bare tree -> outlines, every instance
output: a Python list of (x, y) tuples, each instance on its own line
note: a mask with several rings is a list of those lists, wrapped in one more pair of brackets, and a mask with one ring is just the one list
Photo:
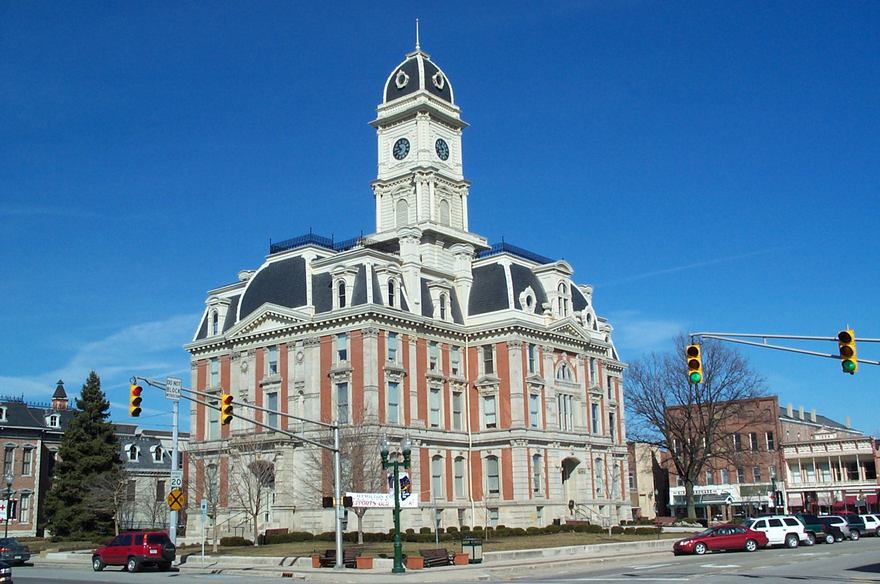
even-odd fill
[(274, 492), (275, 478), (274, 453), (261, 441), (259, 436), (241, 437), (230, 445), (230, 455), (231, 471), (228, 479), (230, 499), (251, 519), (253, 530), (253, 542), (255, 546), (259, 545), (259, 516), (265, 512), (268, 497)]
[(120, 527), (133, 512), (135, 507), (135, 499), (134, 494), (129, 487), (130, 475), (126, 470), (120, 468), (115, 470), (107, 471), (100, 474), (90, 482), (85, 499), (92, 509), (103, 511), (113, 516), (114, 524), (114, 532), (118, 535)]
[(192, 497), (193, 502), (204, 500), (207, 508), (206, 513), (212, 523), (212, 553), (216, 553), (218, 549), (218, 513), (220, 501), (220, 479), (219, 462), (215, 459), (199, 459), (194, 460), (196, 474), (202, 477), (201, 490), (197, 490), (195, 481), (187, 485), (192, 491)]
[(630, 365), (625, 386), (625, 398), (628, 415), (628, 433), (631, 438), (666, 449), (678, 475), (684, 482), (688, 517), (695, 517), (694, 484), (713, 458), (736, 462), (746, 455), (733, 446), (734, 435), (751, 423), (754, 413), (744, 401), (763, 394), (763, 379), (750, 368), (746, 360), (739, 352), (717, 341), (705, 340), (701, 343), (704, 380), (701, 384), (688, 383), (685, 356), (686, 339), (682, 334), (674, 341), (674, 352), (670, 354), (651, 354)]
[(164, 524), (169, 511), (164, 492), (159, 491), (160, 483), (164, 485), (165, 481), (157, 477), (154, 477), (150, 480), (145, 482), (144, 486), (139, 494), (137, 505), (143, 512), (145, 517), (151, 528), (156, 528)]
[[(373, 493), (388, 492), (387, 473), (383, 468), (379, 448), (381, 433), (381, 427), (374, 423), (361, 423), (343, 427), (340, 432), (340, 446), (341, 486), (342, 492)], [(304, 485), (311, 489), (317, 503), (322, 496), (331, 492), (334, 479), (331, 451), (314, 448), (309, 450), (305, 463), (309, 470), (304, 476), (322, 476), (322, 481), (303, 481)], [(363, 544), (363, 519), (369, 507), (351, 507), (357, 519), (358, 544)], [(325, 432), (318, 441), (333, 445), (332, 432)], [(331, 469), (325, 475), (324, 469)]]

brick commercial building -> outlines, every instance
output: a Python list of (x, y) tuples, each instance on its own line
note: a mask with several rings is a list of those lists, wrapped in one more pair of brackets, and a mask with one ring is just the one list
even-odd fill
[[(614, 522), (632, 517), (625, 484), (627, 473), (621, 361), (612, 341), (612, 326), (595, 311), (591, 286), (575, 283), (573, 266), (508, 244), (492, 245), (469, 229), (469, 183), (463, 176), (462, 132), (465, 127), (449, 77), (419, 48), (389, 73), (375, 120), (379, 173), (372, 183), (376, 230), (368, 236), (340, 242), (310, 234), (271, 245), (267, 259), (257, 270), (241, 270), (237, 280), (209, 291), (204, 315), (191, 344), (192, 386), (215, 397), (229, 390), (237, 401), (236, 414), (252, 415), (242, 402), (308, 418), (385, 431), (395, 446), (405, 433), (414, 441), (412, 481), (421, 506), (403, 511), (404, 527), (484, 525), (531, 526), (572, 518)], [(333, 514), (320, 508), (318, 494), (330, 494), (328, 466), (313, 469), (313, 446), (239, 419), (221, 428), (216, 411), (199, 405), (192, 410), (190, 451), (197, 498), (207, 489), (206, 468), (220, 477), (217, 517), (222, 533), (235, 532), (247, 523), (247, 510), (230, 496), (230, 484), (250, 476), (231, 455), (246, 437), (260, 452), (262, 483), (259, 529), (332, 530)], [(274, 414), (257, 413), (258, 420), (271, 427), (321, 437), (315, 427)], [(367, 513), (365, 529), (387, 531), (391, 524), (390, 512)]]

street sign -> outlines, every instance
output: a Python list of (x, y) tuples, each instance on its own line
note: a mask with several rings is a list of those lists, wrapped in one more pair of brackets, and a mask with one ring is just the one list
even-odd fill
[(178, 469), (179, 470), (172, 470), (170, 473), (170, 486), (172, 490), (178, 490), (182, 489), (182, 485), (183, 471)]
[(186, 497), (182, 490), (175, 489), (170, 491), (166, 499), (167, 504), (170, 510), (174, 511), (178, 511), (184, 508), (186, 504)]
[(182, 387), (182, 380), (178, 378), (166, 377), (165, 392), (165, 398), (174, 401), (179, 401)]
[(203, 517), (207, 515), (208, 504), (207, 500), (203, 499), (200, 502), (200, 512)]
[(5, 521), (7, 518), (7, 501), (6, 499), (2, 499), (1, 501), (0, 499), (0, 519), (1, 519)]

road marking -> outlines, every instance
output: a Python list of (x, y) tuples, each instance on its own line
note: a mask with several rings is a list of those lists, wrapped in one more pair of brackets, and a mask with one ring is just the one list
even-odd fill
[(730, 564), (726, 565), (720, 564), (704, 564), (699, 567), (706, 568), (719, 568), (723, 569), (732, 568), (740, 568), (741, 566), (740, 565)]
[(581, 578), (568, 580), (556, 581), (557, 582), (609, 582), (613, 581), (636, 582), (686, 582), (690, 581), (690, 576), (674, 577), (654, 577), (648, 576), (640, 577), (601, 577)]
[(670, 563), (665, 563), (663, 564), (646, 565), (636, 566), (630, 566), (627, 568), (634, 570), (640, 570), (655, 569), (670, 566), (674, 564)]

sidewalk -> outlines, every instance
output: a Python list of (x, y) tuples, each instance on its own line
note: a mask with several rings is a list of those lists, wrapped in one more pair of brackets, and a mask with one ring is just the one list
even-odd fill
[[(651, 554), (670, 554), (672, 541), (667, 539), (635, 542), (600, 544), (524, 550), (515, 550), (483, 553), (483, 563), (464, 566), (447, 566), (408, 571), (403, 574), (391, 574), (392, 559), (375, 558), (371, 570), (312, 568), (310, 556), (291, 557), (205, 556), (203, 564), (201, 554), (187, 554), (178, 558), (181, 573), (193, 574), (206, 573), (282, 577), (313, 582), (348, 582), (357, 583), (386, 582), (391, 578), (423, 582), (443, 582), (489, 580), (494, 575), (506, 575), (528, 571), (548, 570), (563, 563), (610, 561), (614, 559)], [(91, 551), (52, 553), (32, 558), (35, 565), (71, 564), (89, 566)]]

